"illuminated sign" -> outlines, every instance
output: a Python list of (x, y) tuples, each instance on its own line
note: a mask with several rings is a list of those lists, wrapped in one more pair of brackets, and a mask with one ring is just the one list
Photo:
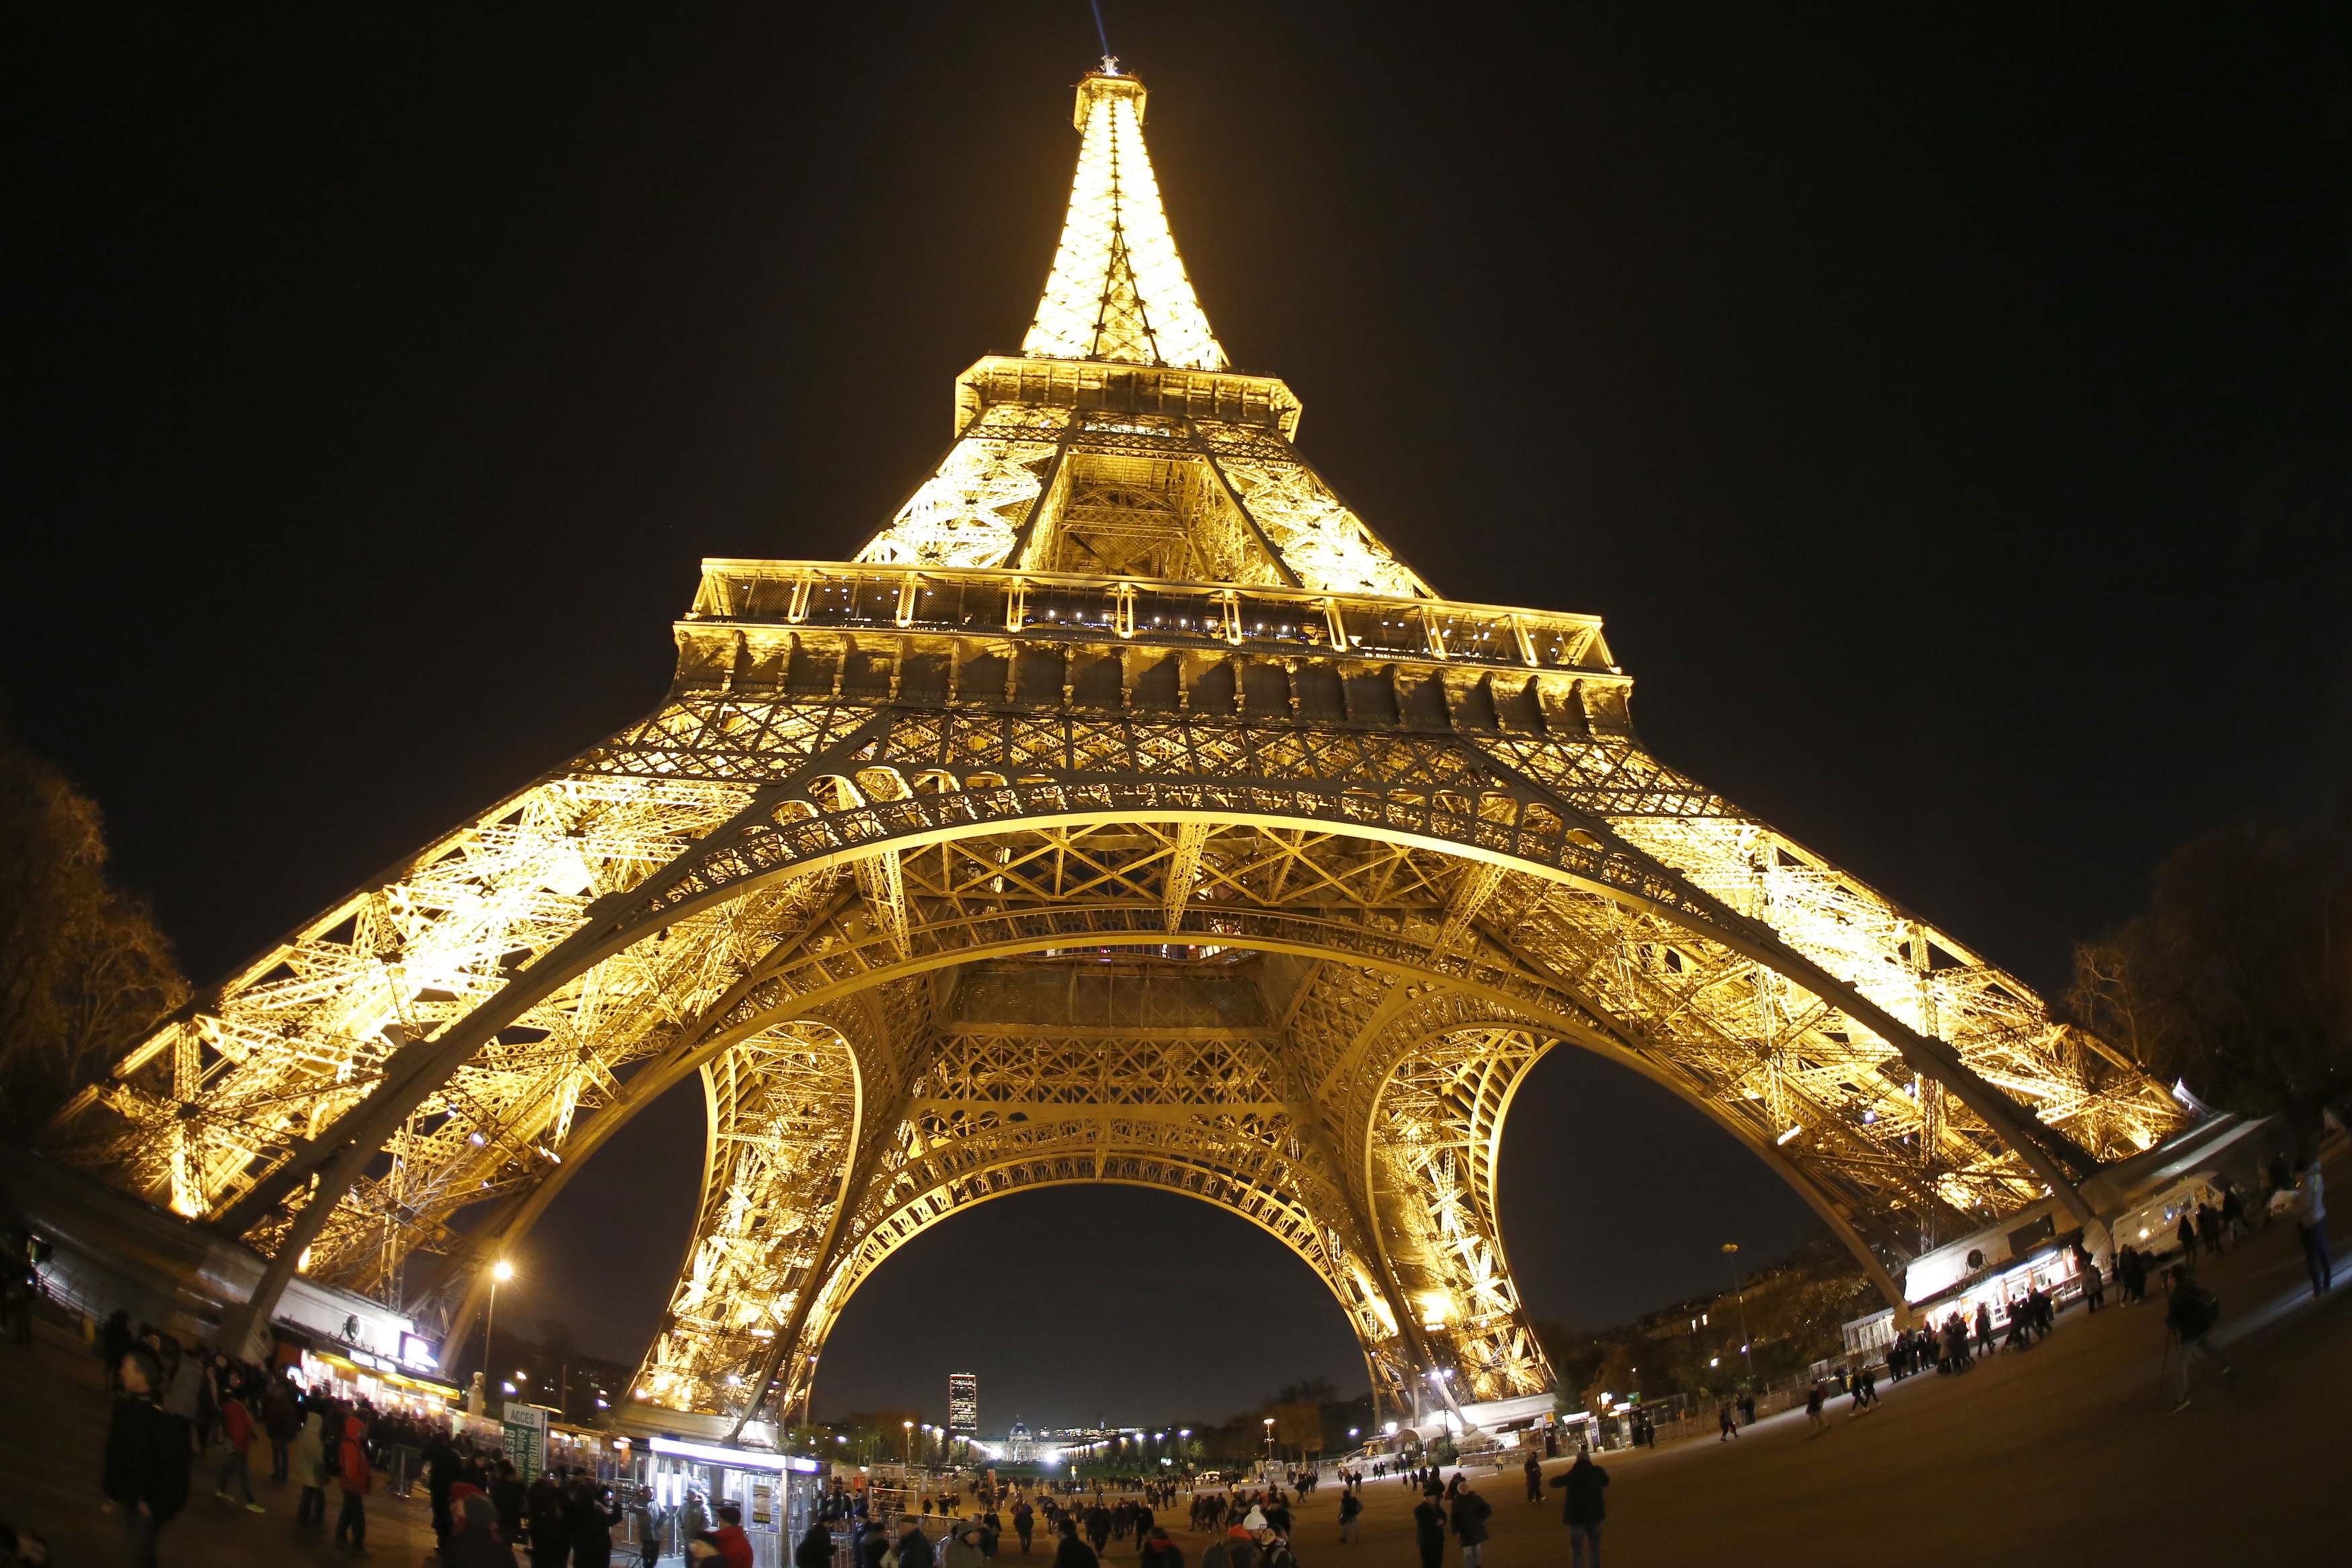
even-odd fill
[(815, 1459), (761, 1451), (742, 1449), (656, 1436), (647, 1444), (654, 1454), (719, 1465), (739, 1469), (814, 1473), (823, 1468)]

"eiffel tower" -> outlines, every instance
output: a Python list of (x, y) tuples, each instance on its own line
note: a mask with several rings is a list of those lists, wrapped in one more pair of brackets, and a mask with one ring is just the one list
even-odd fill
[(2168, 1094), (1963, 943), (1647, 753), (1629, 719), (1629, 683), (1593, 615), (1450, 601), (1397, 557), (1297, 452), (1300, 401), (1279, 378), (1232, 369), (1178, 256), (1144, 141), (1145, 87), (1108, 59), (1076, 89), (1078, 165), (1053, 268), (1020, 354), (982, 357), (957, 379), (947, 455), (852, 561), (710, 559), (677, 632), (676, 682), (660, 709), (493, 805), (300, 926), (143, 1043), (53, 1124), (57, 1151), (268, 1257), (242, 1326), (262, 1322), (296, 1270), (438, 1317), (454, 1343), (477, 1318), (490, 1274), (577, 1171), (648, 1103), (696, 1079), (710, 1112), (702, 1197), (665, 1319), (636, 1380), (636, 1416), (722, 1431), (805, 1406), (825, 1336), (862, 1281), (912, 1237), (982, 1202), (1062, 1183), (1118, 1183), (1190, 1194), (1276, 1236), (1331, 1291), (1359, 1340), (1377, 1397), (1401, 1412), (1431, 1390), (1458, 1406), (1545, 1393), (1553, 1378), (1525, 1317), (1496, 1219), (1496, 1166), (1513, 1093), (1543, 1052), (1563, 1043), (1603, 1055), (1695, 1105), (1805, 1197), (1891, 1301), (1908, 1257), (2053, 1195), (2087, 1223), (2078, 1181), (2183, 1124)]

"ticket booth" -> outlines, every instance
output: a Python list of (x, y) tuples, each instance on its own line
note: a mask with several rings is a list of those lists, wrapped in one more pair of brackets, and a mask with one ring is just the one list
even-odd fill
[[(743, 1530), (751, 1541), (757, 1568), (782, 1568), (790, 1563), (793, 1547), (816, 1515), (822, 1500), (824, 1466), (814, 1458), (656, 1436), (644, 1443), (644, 1480), (657, 1504), (673, 1521), (689, 1497), (700, 1495), (714, 1516), (719, 1504), (732, 1503), (741, 1511)], [(673, 1526), (665, 1543), (666, 1554), (681, 1549)]]

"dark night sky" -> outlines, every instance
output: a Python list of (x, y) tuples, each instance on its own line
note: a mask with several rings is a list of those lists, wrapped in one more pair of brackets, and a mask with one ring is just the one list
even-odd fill
[[(1228, 351), (1302, 393), (1305, 453), (1444, 592), (1605, 614), (1654, 748), (2045, 985), (2063, 978), (2068, 945), (2122, 918), (2168, 846), (2236, 813), (2308, 810), (2352, 771), (2346, 284), (2352, 254), (2352, 15), (2340, 6), (2082, 6), (1926, 18), (1885, 7), (1408, 8), (1112, 5), (1112, 42), (1152, 89), (1150, 141), (1185, 260)], [(194, 975), (208, 977), (464, 814), (654, 705), (700, 556), (845, 557), (944, 447), (954, 371), (1019, 341), (1047, 267), (1075, 152), (1068, 89), (1094, 51), (1083, 5), (630, 14), (628, 6), (504, 16), (436, 6), (238, 11), (95, 5), (13, 17), (9, 143), (23, 161), (1, 242), (17, 414), (5, 423), (0, 682), (12, 725), (106, 805), (124, 879), (152, 892)], [(943, 1398), (950, 1364), (982, 1373), (988, 1420), (1214, 1416), (1297, 1375), (1362, 1375), (1338, 1312), (1307, 1272), (1255, 1229), (1172, 1197), (1086, 1190), (1012, 1199), (929, 1234), (876, 1276), (828, 1350), (819, 1408)], [(1513, 1120), (1504, 1172), (1510, 1246), (1537, 1312), (1594, 1324), (1714, 1284), (1722, 1239), (1769, 1257), (1812, 1222), (1748, 1156), (1629, 1074), (1562, 1052), (1538, 1069)], [(556, 1312), (615, 1354), (633, 1355), (667, 1286), (699, 1168), (698, 1103), (676, 1096), (585, 1172), (532, 1244), (517, 1312)]]

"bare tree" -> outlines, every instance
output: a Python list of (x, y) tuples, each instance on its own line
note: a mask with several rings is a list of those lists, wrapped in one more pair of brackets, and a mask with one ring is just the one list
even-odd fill
[(0, 733), (0, 1127), (16, 1130), (38, 1121), (67, 1093), (99, 1071), (189, 994), (168, 945), (143, 900), (119, 890), (109, 878), (101, 813), (60, 771)]
[(2169, 854), (2155, 873), (2148, 907), (2111, 936), (2079, 947), (2066, 1008), (2075, 1019), (2166, 1078), (2177, 1078), (2208, 1103), (2252, 1114), (2284, 1113), (2301, 1130), (2352, 1084), (2352, 800), (2344, 810), (2303, 824), (2242, 823), (2210, 832)]

